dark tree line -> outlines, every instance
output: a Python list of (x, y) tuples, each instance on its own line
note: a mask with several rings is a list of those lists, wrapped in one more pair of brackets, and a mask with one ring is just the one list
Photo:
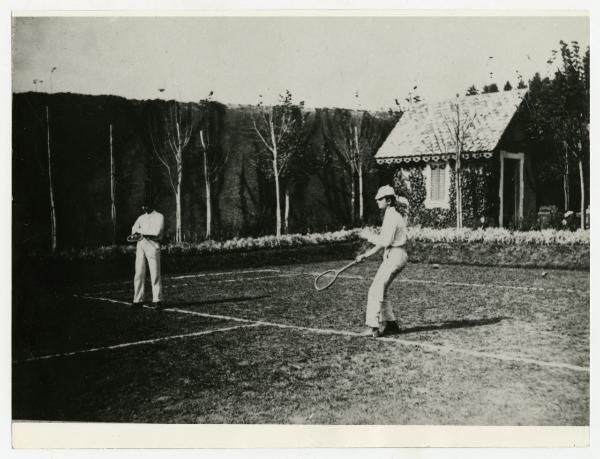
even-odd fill
[[(253, 127), (252, 120), (261, 115), (259, 107), (225, 106), (209, 99), (193, 104), (183, 104), (172, 101), (132, 101), (117, 97), (62, 94), (24, 93), (13, 96), (13, 117), (14, 237), (16, 245), (24, 245), (26, 250), (50, 250), (52, 239), (47, 150), (49, 129), (58, 248), (106, 245), (123, 240), (140, 211), (139, 204), (147, 194), (157, 197), (157, 207), (167, 217), (167, 237), (173, 240), (190, 240), (274, 233), (273, 223), (279, 213), (283, 232), (331, 229), (355, 223), (360, 210), (358, 200), (350, 207), (351, 188), (364, 179), (366, 188), (372, 190), (377, 178), (370, 160), (393, 125), (393, 120), (386, 114), (361, 113), (356, 125), (358, 153), (365, 155), (362, 177), (349, 169), (346, 159), (338, 147), (340, 139), (326, 128), (333, 120), (344, 119), (343, 110), (308, 110), (291, 100), (266, 109), (276, 114), (289, 113), (294, 125), (278, 140), (279, 151), (286, 162), (278, 171), (281, 188), (276, 196), (272, 161), (268, 164), (269, 152)], [(363, 218), (374, 212), (370, 202), (363, 209)], [(49, 106), (50, 122), (45, 121), (45, 106)], [(277, 212), (277, 196), (282, 206)]]
[[(545, 191), (551, 190), (553, 183), (560, 182), (562, 191), (562, 207), (565, 212), (576, 209), (580, 212), (580, 226), (584, 229), (586, 206), (589, 202), (589, 161), (590, 87), (590, 48), (582, 49), (577, 41), (568, 42), (560, 41), (558, 50), (553, 50), (547, 65), (557, 66), (552, 76), (543, 77), (537, 72), (527, 85), (519, 74), (517, 89), (527, 89), (522, 109), (526, 112), (528, 123), (527, 130), (536, 156), (537, 174), (537, 181), (543, 185), (539, 187)], [(494, 83), (482, 87), (481, 94), (498, 92), (498, 86)], [(473, 85), (466, 90), (466, 96), (476, 95), (481, 92)], [(554, 203), (556, 198), (540, 196), (543, 203)], [(508, 80), (503, 87), (504, 91), (513, 90), (512, 85)], [(573, 194), (578, 195), (579, 201), (575, 204)]]
[[(589, 169), (590, 81), (590, 49), (582, 50), (576, 41), (569, 43), (561, 41), (559, 49), (553, 51), (548, 64), (557, 64), (557, 68), (552, 77), (542, 77), (537, 73), (529, 83), (529, 90), (525, 98), (526, 108), (531, 118), (531, 124), (529, 130), (532, 139), (544, 147), (546, 156), (541, 173), (554, 178), (561, 177), (563, 186), (563, 206), (565, 211), (576, 209), (580, 211), (580, 227), (585, 228), (585, 206), (589, 201), (586, 190), (589, 190)], [(575, 207), (571, 199), (571, 182), (574, 178), (579, 186), (579, 201)]]

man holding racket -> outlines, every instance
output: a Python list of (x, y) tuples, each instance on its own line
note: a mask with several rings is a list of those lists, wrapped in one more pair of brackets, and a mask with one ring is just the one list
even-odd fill
[[(404, 267), (409, 259), (403, 247), (407, 239), (407, 226), (403, 216), (396, 207), (407, 209), (409, 204), (406, 198), (396, 196), (393, 187), (386, 185), (379, 188), (375, 198), (377, 202), (379, 209), (385, 211), (381, 230), (378, 236), (363, 234), (365, 238), (375, 246), (355, 259), (359, 262), (383, 249), (383, 260), (374, 278), (368, 293), (368, 297), (366, 313), (366, 328), (361, 334), (365, 336), (372, 336), (376, 337), (400, 332), (392, 307), (386, 300), (386, 291), (393, 280)], [(384, 329), (380, 331), (380, 319), (384, 324)]]
[(142, 206), (143, 214), (137, 219), (132, 228), (131, 234), (137, 239), (134, 284), (134, 297), (131, 308), (141, 308), (144, 301), (144, 297), (146, 270), (146, 261), (150, 271), (153, 298), (152, 302), (154, 307), (158, 310), (162, 309), (162, 295), (160, 249), (160, 243), (162, 239), (164, 228), (164, 216), (155, 210), (151, 199), (146, 199)]

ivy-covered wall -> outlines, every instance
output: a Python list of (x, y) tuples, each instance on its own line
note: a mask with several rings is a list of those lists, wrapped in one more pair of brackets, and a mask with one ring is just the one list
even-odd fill
[[(497, 226), (499, 209), (498, 187), (499, 175), (497, 161), (481, 159), (464, 162), (460, 171), (462, 181), (463, 227)], [(393, 174), (393, 185), (397, 194), (407, 197), (410, 204), (410, 211), (409, 220), (410, 224), (436, 228), (456, 226), (456, 191), (455, 182), (456, 174), (454, 161), (450, 161), (449, 208), (425, 208), (427, 190), (425, 180), (425, 163), (408, 166), (403, 166), (395, 170)]]

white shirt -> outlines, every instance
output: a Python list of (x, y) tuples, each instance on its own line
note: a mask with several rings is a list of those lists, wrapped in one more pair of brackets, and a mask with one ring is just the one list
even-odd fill
[(394, 207), (391, 206), (386, 209), (383, 220), (381, 230), (379, 235), (370, 237), (368, 241), (375, 245), (379, 245), (385, 248), (396, 247), (401, 247), (406, 243), (407, 237), (407, 228), (405, 220), (402, 216)]
[(144, 213), (137, 219), (132, 228), (132, 234), (139, 233), (143, 235), (154, 236), (161, 238), (163, 234), (164, 226), (164, 218), (162, 214), (153, 210), (152, 212), (148, 214)]

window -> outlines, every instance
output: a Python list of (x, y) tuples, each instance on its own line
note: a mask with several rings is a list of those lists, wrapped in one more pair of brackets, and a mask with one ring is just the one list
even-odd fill
[(427, 165), (426, 170), (427, 198), (425, 204), (426, 208), (448, 208), (449, 206), (448, 198), (449, 178), (449, 169), (446, 162), (432, 162)]
[(445, 168), (440, 165), (431, 165), (431, 178), (430, 195), (429, 197), (431, 201), (442, 201), (445, 196)]

